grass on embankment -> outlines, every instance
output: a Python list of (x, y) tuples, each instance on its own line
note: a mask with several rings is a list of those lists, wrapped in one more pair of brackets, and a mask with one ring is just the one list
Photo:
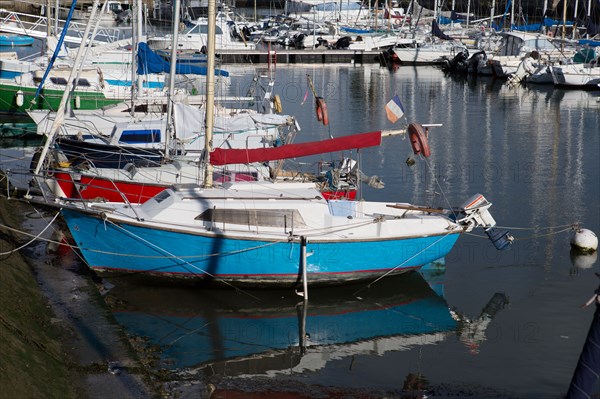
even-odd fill
[[(18, 251), (9, 255), (0, 255), (0, 391), (3, 398), (73, 398), (77, 396), (70, 377), (69, 359), (61, 346), (60, 336), (66, 332), (60, 330), (51, 321), (53, 316), (32, 273), (31, 267)], [(20, 225), (20, 203), (0, 198), (0, 223), (14, 228)], [(0, 229), (0, 254), (10, 251), (25, 241), (24, 237), (18, 237), (4, 229)]]

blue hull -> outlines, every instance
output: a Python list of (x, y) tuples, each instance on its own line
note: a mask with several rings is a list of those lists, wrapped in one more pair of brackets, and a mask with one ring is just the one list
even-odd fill
[[(240, 239), (223, 236), (195, 235), (126, 224), (117, 226), (102, 220), (97, 216), (63, 208), (63, 216), (86, 261), (91, 268), (102, 271), (127, 272), (173, 277), (200, 279), (212, 279), (256, 285), (295, 285), (301, 278), (299, 242), (278, 242), (255, 239)], [(310, 236), (307, 248), (307, 267), (309, 284), (337, 284), (377, 277), (389, 271), (400, 273), (416, 269), (448, 254), (460, 234), (454, 233), (449, 235), (373, 241), (347, 241), (310, 243)]]
[(0, 47), (5, 47), (26, 46), (30, 46), (34, 43), (35, 39), (31, 37), (25, 36), (10, 36), (0, 35)]

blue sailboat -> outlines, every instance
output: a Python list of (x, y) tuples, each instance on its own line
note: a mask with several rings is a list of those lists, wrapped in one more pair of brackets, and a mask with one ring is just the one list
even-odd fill
[(313, 183), (235, 182), (212, 188), (203, 188), (196, 185), (173, 186), (140, 205), (116, 203), (62, 204), (62, 214), (80, 251), (90, 267), (98, 271), (152, 275), (161, 277), (206, 280), (231, 284), (243, 284), (257, 286), (296, 286), (301, 280), (309, 285), (340, 284), (413, 270), (448, 254), (461, 233), (482, 225), (495, 246), (501, 250), (510, 244), (508, 233), (493, 229), (495, 222), (487, 209), (492, 205), (481, 195), (474, 196), (461, 207), (449, 210), (433, 209), (407, 204), (361, 201), (325, 200)]
[(33, 37), (20, 35), (16, 34), (2, 34), (0, 37), (0, 47), (13, 47), (26, 46), (30, 46), (34, 43), (35, 39)]

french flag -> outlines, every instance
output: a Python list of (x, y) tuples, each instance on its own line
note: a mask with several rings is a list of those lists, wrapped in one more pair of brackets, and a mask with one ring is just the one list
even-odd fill
[(387, 117), (390, 122), (395, 123), (404, 115), (404, 109), (398, 96), (399, 95), (395, 95), (385, 106), (386, 114)]

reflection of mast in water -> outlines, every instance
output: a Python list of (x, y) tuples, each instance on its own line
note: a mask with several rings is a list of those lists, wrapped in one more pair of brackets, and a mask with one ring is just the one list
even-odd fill
[[(493, 108), (491, 102), (493, 97), (489, 95), (485, 95), (484, 99), (486, 104), (485, 109), (486, 116), (485, 121), (484, 143), (483, 145), (485, 157), (483, 159), (489, 162), (493, 166), (500, 166), (495, 164), (497, 163), (499, 158), (494, 158), (495, 153), (491, 151), (493, 146), (492, 135), (492, 112)], [(494, 185), (491, 179), (484, 179), (484, 186), (485, 192), (493, 192), (492, 190), (496, 188), (497, 181)], [(504, 154), (502, 151), (500, 154), (500, 159), (504, 159)]]
[[(556, 212), (548, 212), (556, 201), (558, 148), (560, 143), (560, 130), (562, 130), (560, 118), (560, 110), (553, 109), (553, 104), (545, 101), (531, 101), (532, 110), (530, 114), (537, 116), (535, 124), (537, 128), (533, 137), (535, 150), (532, 163), (526, 166), (525, 170), (531, 170), (531, 178), (527, 181), (532, 185), (531, 206), (531, 226), (535, 227), (556, 225)], [(551, 263), (553, 239), (549, 239), (545, 253), (547, 258), (544, 262), (544, 268), (548, 267)], [(544, 118), (553, 114), (557, 118), (552, 133), (546, 129)], [(549, 181), (546, 177), (551, 177)]]
[[(560, 109), (567, 114), (569, 131), (561, 132), (565, 137), (566, 143), (566, 151), (563, 152), (566, 159), (563, 178), (566, 185), (570, 185), (569, 190), (562, 190), (568, 192), (570, 208), (574, 215), (582, 215), (584, 207), (583, 200), (583, 196), (585, 191), (584, 158), (585, 136), (584, 124), (580, 123), (584, 115), (585, 107), (574, 107), (568, 106), (568, 97), (565, 97), (565, 91), (562, 91), (560, 99)], [(588, 95), (588, 93), (582, 92), (578, 92), (579, 95), (583, 94)]]

